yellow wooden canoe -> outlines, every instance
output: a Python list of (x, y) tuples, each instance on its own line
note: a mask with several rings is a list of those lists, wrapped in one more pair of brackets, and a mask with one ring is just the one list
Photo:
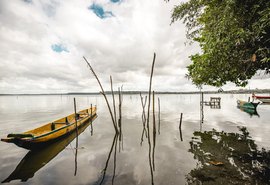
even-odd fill
[[(69, 145), (69, 143), (73, 141), (76, 137), (76, 132), (72, 132), (72, 133), (54, 142), (47, 145), (45, 145), (37, 150), (32, 150), (28, 152), (20, 162), (15, 169), (2, 183), (6, 183), (15, 180), (21, 180), (22, 182), (26, 182), (26, 181), (34, 176), (36, 172), (46, 165), (48, 163), (64, 149)], [(78, 134), (80, 134), (91, 124), (90, 121), (87, 121), (86, 124), (80, 125), (82, 126), (78, 128)], [(91, 121), (92, 121), (98, 116), (93, 116)]]
[[(54, 141), (64, 136), (69, 134), (74, 131), (76, 131), (76, 127), (75, 114), (73, 113), (68, 116), (54, 121), (37, 128), (21, 133), (14, 133), (8, 134), (6, 138), (2, 138), (1, 141), (7, 142), (9, 143), (13, 143), (21, 147), (28, 149), (34, 149)], [(96, 107), (92, 107), (92, 109), (90, 108), (79, 111), (76, 115), (77, 123), (77, 127), (79, 127), (91, 120), (96, 114)]]

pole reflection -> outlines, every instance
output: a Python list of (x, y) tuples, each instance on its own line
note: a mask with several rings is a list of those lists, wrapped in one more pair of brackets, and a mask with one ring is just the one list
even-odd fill
[(114, 182), (115, 173), (116, 165), (116, 156), (117, 142), (119, 135), (120, 134), (115, 133), (115, 136), (114, 136), (112, 144), (107, 158), (104, 169), (103, 170), (103, 174), (101, 180), (99, 184), (101, 185), (103, 183), (106, 176), (106, 174), (108, 166), (111, 156), (113, 149), (115, 149), (114, 156), (114, 160), (113, 165), (114, 163), (114, 168), (112, 180), (112, 185)]

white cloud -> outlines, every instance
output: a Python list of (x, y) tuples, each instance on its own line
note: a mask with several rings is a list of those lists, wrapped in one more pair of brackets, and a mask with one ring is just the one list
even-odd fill
[[(199, 50), (197, 45), (186, 46), (185, 27), (180, 21), (170, 26), (170, 19), (172, 8), (180, 1), (171, 1), (167, 4), (163, 1), (151, 1), (124, 0), (119, 3), (113, 3), (108, 0), (85, 1), (35, 0), (29, 3), (21, 0), (1, 0), (0, 5), (0, 89), (1, 93), (52, 93), (77, 91), (82, 92), (95, 92), (100, 90), (95, 80), (83, 60), (82, 56), (86, 56), (93, 66), (105, 87), (109, 87), (109, 76), (112, 75), (115, 83), (115, 87), (123, 85), (125, 90), (147, 90), (151, 65), (154, 51), (157, 53), (154, 82), (156, 90), (168, 91), (190, 91), (197, 89), (185, 78), (186, 66), (190, 64), (189, 55)], [(98, 3), (107, 11), (111, 11), (114, 16), (102, 19), (87, 8), (94, 3)], [(55, 44), (63, 45), (69, 52), (54, 52), (51, 47)]]

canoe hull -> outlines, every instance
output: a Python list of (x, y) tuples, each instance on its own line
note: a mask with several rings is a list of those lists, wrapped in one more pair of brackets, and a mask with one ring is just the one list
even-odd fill
[(239, 108), (250, 109), (254, 109), (254, 111), (257, 107), (259, 103), (249, 102), (244, 101), (240, 100), (237, 100), (237, 107)]
[[(40, 139), (30, 140), (26, 140), (18, 138), (14, 138), (14, 139), (7, 142), (13, 143), (18, 146), (29, 150), (33, 150), (38, 149), (45, 146), (53, 143), (69, 135), (74, 132), (76, 132), (76, 125), (72, 126), (74, 127), (68, 127), (59, 131), (56, 131), (56, 135), (55, 133), (51, 133), (54, 135), (53, 137), (49, 135)], [(91, 117), (91, 118), (89, 117), (82, 122), (78, 127), (79, 128), (88, 123), (88, 121), (96, 116), (96, 114)]]
[[(62, 123), (56, 122), (50, 123), (36, 129), (19, 134), (9, 134), (7, 138), (3, 138), (0, 140), (5, 142), (12, 143), (13, 143), (20, 147), (31, 150), (37, 149), (44, 146), (59, 140), (60, 139), (74, 132), (76, 132), (77, 128), (76, 127), (80, 128), (82, 126), (88, 123), (93, 120), (94, 117), (96, 117), (96, 113), (95, 108), (92, 114), (86, 114), (86, 113), (88, 109), (84, 110), (82, 110), (85, 112), (81, 112), (85, 115), (83, 116), (78, 118), (77, 123), (74, 121), (71, 123)], [(21, 137), (22, 136), (27, 135), (32, 135), (32, 133), (37, 132), (45, 128), (48, 129), (48, 127), (55, 127), (52, 130), (44, 132), (44, 133), (39, 135), (35, 135), (32, 137)], [(72, 117), (72, 114), (67, 117)], [(9, 137), (10, 135), (14, 137)], [(16, 137), (16, 136), (20, 136), (20, 137)], [(54, 125), (57, 124), (57, 126)], [(73, 117), (74, 119), (74, 114)]]
[(270, 103), (270, 99), (266, 99), (256, 98), (259, 100), (264, 103)]
[[(77, 135), (76, 132), (72, 132), (72, 133), (58, 140), (53, 143), (49, 143), (48, 145), (45, 145), (37, 150), (30, 150), (20, 162), (15, 169), (2, 183), (5, 183), (10, 182), (14, 180), (21, 180), (22, 182), (26, 182), (26, 181), (34, 176), (36, 172), (46, 165), (47, 164), (64, 149), (75, 139)], [(86, 124), (81, 125), (78, 129), (78, 134), (80, 134), (92, 123), (88, 121), (87, 120)], [(95, 117), (91, 119), (93, 120), (97, 117)]]
[(270, 103), (270, 96), (258, 96), (254, 94), (252, 96), (253, 98), (258, 100), (264, 103)]

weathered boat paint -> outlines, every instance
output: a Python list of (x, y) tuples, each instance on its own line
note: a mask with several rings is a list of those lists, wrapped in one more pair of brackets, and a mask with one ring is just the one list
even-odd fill
[(237, 105), (239, 108), (252, 109), (256, 109), (260, 102), (257, 103), (244, 101), (242, 100), (237, 100)]
[[(32, 130), (27, 131), (22, 133), (15, 133), (8, 134), (7, 138), (3, 138), (0, 140), (6, 142), (10, 143), (13, 143), (20, 147), (22, 147), (28, 149), (35, 149), (43, 146), (47, 144), (63, 137), (67, 135), (76, 130), (75, 114), (70, 114), (69, 116), (59, 119)], [(80, 127), (80, 126), (85, 124), (88, 120), (93, 119), (93, 118), (96, 114), (96, 107), (92, 107), (92, 111), (91, 112), (91, 108), (85, 109), (81, 111), (80, 111), (76, 114), (77, 118), (77, 126)]]

